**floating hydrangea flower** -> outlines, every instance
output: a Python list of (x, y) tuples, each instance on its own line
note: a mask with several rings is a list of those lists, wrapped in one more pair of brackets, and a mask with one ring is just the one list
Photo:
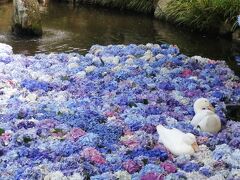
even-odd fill
[(140, 172), (139, 172), (141, 176), (143, 176), (147, 174), (152, 172), (155, 173), (159, 173), (160, 174), (164, 172), (164, 169), (159, 165), (152, 164), (148, 164), (142, 168)]
[(216, 148), (213, 152), (213, 156), (215, 160), (219, 160), (225, 157), (230, 155), (232, 152), (231, 148), (227, 145), (225, 144), (221, 145), (216, 146)]
[(5, 131), (2, 131), (2, 133), (0, 133), (0, 141), (3, 145), (7, 146), (5, 145), (8, 145), (11, 140), (11, 139), (13, 132), (9, 130)]
[(82, 151), (81, 155), (85, 158), (88, 159), (92, 162), (96, 163), (97, 164), (102, 164), (106, 163), (106, 161), (99, 152), (99, 151), (96, 150), (96, 149), (89, 147), (90, 148), (86, 148)]
[(131, 175), (126, 171), (116, 171), (118, 172), (114, 172), (116, 173), (114, 174), (117, 179), (122, 180), (131, 180)]
[(183, 170), (187, 172), (198, 171), (200, 167), (199, 168), (199, 164), (193, 162), (189, 162), (185, 164), (184, 164), (182, 168)]
[(172, 163), (168, 162), (163, 162), (161, 165), (167, 173), (175, 173), (177, 170), (176, 166)]
[(128, 173), (132, 174), (140, 170), (141, 168), (141, 166), (137, 163), (131, 160), (129, 160), (123, 163), (124, 170), (125, 169)]
[(140, 178), (142, 179), (140, 180), (163, 180), (164, 179), (164, 175), (155, 173), (153, 172), (149, 172), (151, 173), (146, 174)]
[(52, 180), (63, 179), (64, 176), (62, 172), (58, 171), (56, 172), (52, 172), (45, 176), (44, 179), (45, 180)]
[[(61, 179), (113, 179), (117, 178), (126, 180), (153, 179), (208, 179), (226, 178), (231, 179), (238, 178), (239, 160), (239, 122), (233, 122), (225, 114), (226, 107), (225, 102), (238, 103), (240, 99), (239, 80), (223, 61), (216, 61), (200, 57), (190, 58), (180, 53), (177, 46), (162, 44), (164, 45), (150, 44), (144, 45), (112, 45), (106, 46), (94, 45), (87, 54), (81, 55), (76, 53), (38, 54), (33, 56), (15, 55), (11, 53), (0, 53), (0, 105), (1, 109), (0, 120), (0, 175), (2, 179), (41, 179), (49, 177)], [(196, 135), (200, 150), (191, 156), (186, 155), (175, 157), (158, 141), (159, 137), (156, 131), (156, 126), (160, 124), (169, 127), (175, 127), (182, 131)], [(215, 109), (222, 121), (222, 130), (216, 135), (199, 131), (189, 124), (194, 115), (193, 102), (200, 97), (205, 97), (217, 104)]]
[(86, 132), (79, 128), (73, 128), (69, 133), (68, 135), (70, 139), (73, 139), (75, 141), (80, 137), (86, 134)]
[(210, 167), (209, 167), (203, 166), (205, 167), (201, 167), (199, 170), (200, 173), (207, 177), (208, 177), (212, 176), (213, 172), (212, 173), (213, 169)]

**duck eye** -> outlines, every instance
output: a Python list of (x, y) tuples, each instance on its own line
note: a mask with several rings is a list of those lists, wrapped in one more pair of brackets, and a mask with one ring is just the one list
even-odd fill
[(207, 108), (202, 108), (204, 110)]

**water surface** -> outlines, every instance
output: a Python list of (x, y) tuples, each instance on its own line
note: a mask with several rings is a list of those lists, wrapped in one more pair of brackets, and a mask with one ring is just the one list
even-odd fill
[(76, 52), (85, 53), (92, 45), (97, 44), (105, 45), (112, 44), (127, 44), (134, 43), (138, 44), (153, 43), (168, 43), (178, 45), (182, 52), (189, 56), (198, 55), (214, 59), (220, 59), (225, 60), (234, 71), (239, 75), (240, 73), (240, 68), (234, 60), (234, 56), (240, 53), (240, 45), (224, 38), (218, 38), (208, 37), (204, 35), (190, 32), (162, 22), (146, 15), (107, 9), (103, 8), (97, 8), (86, 6), (81, 6), (75, 7), (71, 5), (62, 3), (55, 3), (51, 2), (47, 7), (41, 7), (44, 35), (40, 38), (29, 39), (25, 38), (21, 38), (11, 35), (10, 30), (12, 11), (12, 4), (10, 3), (0, 5), (0, 42), (6, 43), (14, 47), (14, 53), (21, 53), (29, 55), (42, 52), (46, 53), (51, 52)]

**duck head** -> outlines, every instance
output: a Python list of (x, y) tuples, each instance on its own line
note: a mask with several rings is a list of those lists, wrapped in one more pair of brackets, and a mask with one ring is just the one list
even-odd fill
[(195, 152), (199, 150), (199, 149), (198, 145), (196, 141), (196, 137), (192, 134), (190, 133), (188, 133), (183, 136), (183, 140), (186, 144), (191, 145), (193, 149)]
[(204, 98), (200, 98), (196, 100), (194, 104), (194, 110), (195, 114), (201, 112), (203, 110), (209, 110), (215, 112), (215, 110), (213, 106), (209, 101), (208, 99)]

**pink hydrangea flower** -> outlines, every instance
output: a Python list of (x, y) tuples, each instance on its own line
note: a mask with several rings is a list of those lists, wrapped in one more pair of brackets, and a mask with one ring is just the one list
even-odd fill
[(168, 162), (163, 162), (161, 165), (167, 173), (173, 173), (177, 171), (177, 170), (176, 166), (172, 163)]
[(90, 161), (95, 163), (98, 164), (102, 164), (106, 163), (106, 162), (105, 158), (103, 158), (100, 152), (94, 148), (90, 147), (87, 147), (89, 148), (85, 148), (82, 152), (81, 155), (85, 158), (90, 160)]
[(54, 120), (50, 119), (47, 119), (43, 120), (39, 122), (39, 126), (43, 128), (54, 128), (56, 126), (56, 122)]
[(68, 135), (70, 139), (74, 140), (75, 141), (80, 137), (86, 134), (86, 132), (80, 128), (73, 128), (69, 133)]
[(200, 136), (201, 137), (197, 137), (197, 142), (199, 145), (203, 144), (208, 141), (208, 137), (204, 137)]
[(141, 166), (139, 164), (132, 160), (127, 160), (129, 161), (125, 161), (123, 164), (123, 168), (126, 170), (127, 170), (128, 173), (132, 174), (140, 170), (141, 168)]
[(214, 60), (209, 59), (208, 62), (210, 64), (216, 64), (218, 63)]
[(111, 111), (109, 111), (105, 113), (107, 115), (105, 116), (111, 117), (115, 115), (115, 113)]
[(11, 133), (9, 132), (5, 132), (0, 136), (0, 140), (6, 145), (10, 142), (11, 138)]
[(185, 69), (182, 73), (183, 78), (184, 77), (188, 77), (192, 75), (192, 71), (189, 69)]
[(131, 149), (132, 149), (136, 148), (140, 146), (140, 144), (136, 138), (132, 135), (126, 135), (121, 138), (121, 143)]
[(133, 132), (131, 130), (127, 129), (124, 130), (124, 135), (133, 135)]
[(141, 145), (140, 144), (140, 143), (134, 140), (128, 140), (121, 143), (123, 144), (131, 149), (133, 149)]
[(164, 179), (164, 175), (153, 172), (149, 172), (151, 173), (148, 173), (141, 177), (141, 180), (163, 180)]

